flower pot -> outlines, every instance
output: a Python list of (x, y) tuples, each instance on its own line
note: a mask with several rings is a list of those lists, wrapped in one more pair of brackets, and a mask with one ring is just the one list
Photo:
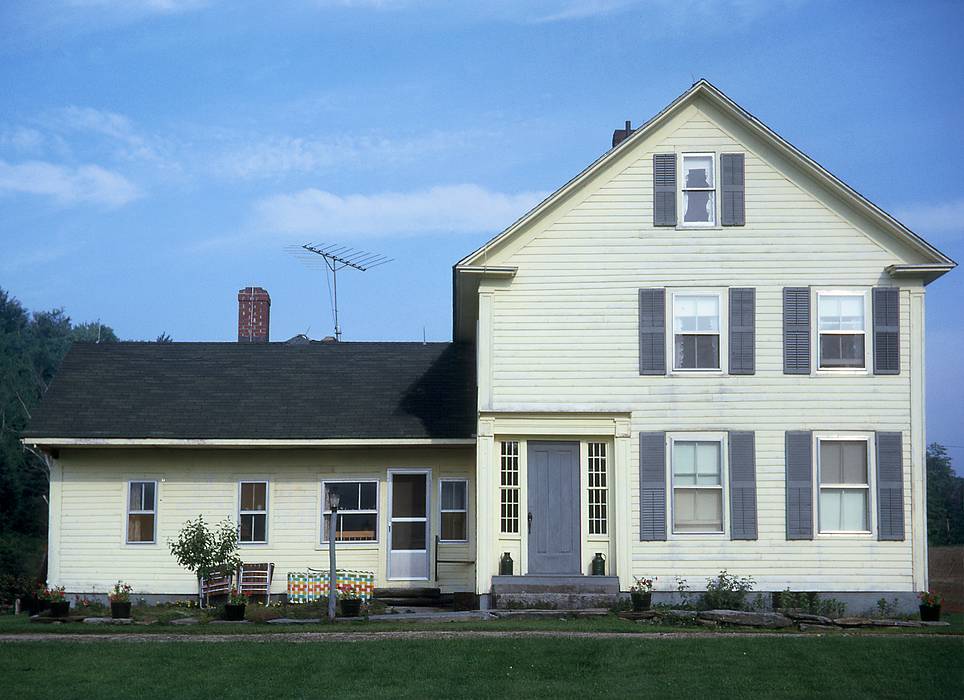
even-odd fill
[(233, 604), (229, 603), (224, 605), (224, 619), (228, 621), (244, 621), (246, 604)]
[(921, 604), (919, 607), (921, 621), (936, 622), (940, 620), (941, 605), (936, 605), (934, 606)]
[(68, 616), (70, 604), (68, 601), (52, 601), (50, 604), (50, 617), (63, 618)]
[(355, 599), (357, 600), (341, 600), (341, 607), (342, 615), (346, 617), (356, 617), (360, 616), (361, 600)]
[(47, 601), (43, 601), (32, 595), (22, 598), (21, 601), (22, 609), (30, 616), (36, 615), (49, 607)]
[(639, 612), (649, 610), (651, 605), (652, 592), (642, 592), (632, 591), (631, 593), (633, 612)]
[(110, 603), (111, 615), (112, 619), (125, 619), (131, 617), (131, 601), (113, 601)]

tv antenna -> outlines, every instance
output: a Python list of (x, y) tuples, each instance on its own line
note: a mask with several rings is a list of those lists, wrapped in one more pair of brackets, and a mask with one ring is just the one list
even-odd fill
[(338, 310), (337, 273), (347, 267), (363, 272), (392, 261), (392, 259), (380, 254), (355, 249), (337, 244), (323, 244), (307, 243), (299, 246), (294, 245), (287, 248), (309, 266), (324, 264), (329, 288), (329, 294), (332, 304), (332, 312), (334, 323), (334, 331), (336, 342), (341, 340), (342, 331), (339, 323)]

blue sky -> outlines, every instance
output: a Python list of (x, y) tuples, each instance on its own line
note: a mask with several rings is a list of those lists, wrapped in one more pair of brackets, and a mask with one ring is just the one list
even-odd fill
[[(33, 310), (61, 306), (77, 321), (101, 319), (127, 339), (153, 338), (164, 330), (178, 340), (232, 340), (236, 331), (236, 290), (250, 283), (265, 286), (272, 295), (272, 338), (327, 335), (332, 327), (324, 277), (284, 251), (289, 243), (332, 240), (387, 254), (397, 261), (370, 272), (340, 277), (342, 323), (348, 340), (450, 338), (450, 266), (606, 150), (612, 131), (626, 119), (643, 122), (700, 77), (706, 77), (800, 148), (960, 262), (964, 258), (964, 52), (960, 39), (964, 2), (835, 2), (812, 0), (631, 0), (444, 2), (409, 0), (300, 0), (240, 3), (211, 0), (8, 0), (0, 6), (0, 283)], [(959, 357), (964, 340), (964, 273), (958, 271), (928, 287), (928, 438), (964, 446), (964, 374)], [(952, 450), (961, 469), (964, 447)]]

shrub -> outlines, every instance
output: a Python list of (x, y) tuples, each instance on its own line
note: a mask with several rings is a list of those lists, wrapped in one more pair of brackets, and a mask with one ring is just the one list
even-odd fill
[(180, 565), (194, 573), (198, 581), (199, 602), (201, 595), (201, 579), (217, 573), (235, 570), (242, 563), (238, 553), (238, 532), (231, 520), (227, 519), (218, 524), (216, 529), (210, 530), (200, 514), (197, 519), (187, 521), (174, 539), (168, 542), (172, 554)]
[(746, 609), (746, 598), (748, 593), (753, 590), (754, 582), (751, 577), (738, 577), (730, 574), (723, 569), (717, 577), (707, 579), (707, 591), (701, 596), (700, 607), (707, 609), (718, 609), (741, 610)]
[(781, 609), (797, 610), (801, 612), (832, 618), (843, 617), (846, 611), (846, 604), (834, 598), (821, 599), (817, 592), (795, 592), (787, 589), (781, 592), (773, 594), (773, 608)]

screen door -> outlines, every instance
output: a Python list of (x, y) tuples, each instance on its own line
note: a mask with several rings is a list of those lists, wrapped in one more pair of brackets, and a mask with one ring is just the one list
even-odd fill
[(395, 580), (428, 580), (430, 571), (429, 491), (430, 473), (426, 471), (389, 471), (389, 523), (388, 578)]

